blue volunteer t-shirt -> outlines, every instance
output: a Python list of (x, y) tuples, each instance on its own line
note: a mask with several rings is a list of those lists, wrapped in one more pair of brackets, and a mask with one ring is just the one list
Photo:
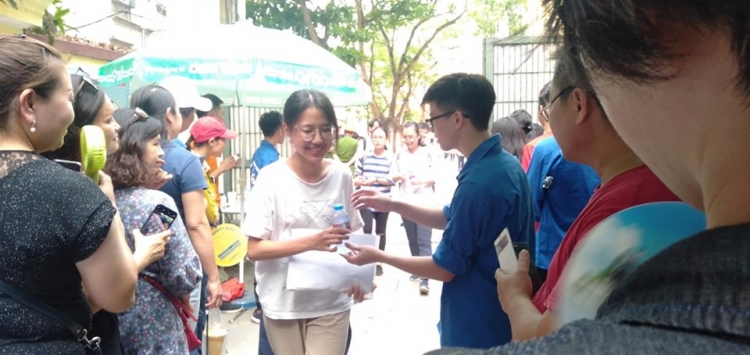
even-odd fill
[(200, 191), (205, 190), (208, 186), (204, 176), (202, 165), (198, 157), (179, 145), (172, 141), (167, 141), (163, 145), (165, 165), (161, 168), (174, 177), (164, 185), (160, 190), (173, 198), (177, 206), (180, 216), (185, 220), (184, 206), (182, 200), (182, 194), (194, 191)]
[(458, 175), (458, 184), (451, 203), (444, 210), (447, 222), (443, 237), (432, 258), (437, 264), (455, 275), (452, 281), (444, 283), (441, 298), (441, 318), (439, 326), (442, 347), (488, 348), (508, 343), (511, 339), (511, 329), (508, 317), (502, 310), (497, 295), (494, 274), (499, 265), (493, 242), (507, 226), (513, 242), (528, 242), (533, 239), (534, 221), (529, 184), (519, 161), (503, 149), (498, 135), (494, 135), (475, 149)]
[(534, 205), (535, 218), (540, 225), (536, 233), (536, 252), (534, 256), (535, 263), (538, 268), (548, 270), (553, 257), (568, 230), (590, 199), (596, 187), (600, 185), (600, 179), (594, 170), (588, 166), (568, 161), (563, 158), (561, 149), (554, 137), (550, 137), (539, 142), (535, 148), (527, 173), (531, 188)]
[(253, 186), (256, 180), (258, 174), (261, 169), (270, 164), (277, 161), (280, 156), (278, 150), (270, 143), (264, 139), (260, 144), (258, 148), (254, 153), (252, 157), (251, 164), (251, 186)]

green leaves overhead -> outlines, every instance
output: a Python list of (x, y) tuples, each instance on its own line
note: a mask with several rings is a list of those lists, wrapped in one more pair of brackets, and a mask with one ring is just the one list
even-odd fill
[[(432, 56), (431, 45), (447, 36), (456, 36), (446, 30), (458, 22), (470, 10), (481, 34), (494, 34), (497, 27), (497, 16), (504, 16), (510, 8), (515, 11), (522, 8), (526, 0), (337, 0), (246, 0), (246, 15), (255, 25), (283, 30), (290, 30), (330, 51), (343, 60), (358, 69), (363, 79), (372, 88), (373, 98), (369, 108), (371, 116), (399, 122), (409, 114), (409, 106), (420, 103), (415, 95), (436, 79), (433, 71), (437, 60)], [(521, 15), (510, 18), (511, 26)]]

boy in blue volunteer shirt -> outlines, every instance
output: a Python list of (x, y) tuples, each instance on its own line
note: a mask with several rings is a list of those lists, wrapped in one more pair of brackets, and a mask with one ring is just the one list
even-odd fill
[(539, 142), (536, 146), (528, 168), (527, 175), (531, 188), (536, 222), (540, 223), (535, 237), (536, 249), (534, 260), (542, 282), (545, 280), (552, 258), (570, 227), (589, 201), (600, 181), (599, 177), (591, 167), (564, 159), (561, 148), (554, 137), (549, 137)]
[(380, 211), (392, 211), (422, 225), (445, 230), (441, 241), (433, 255), (424, 257), (397, 257), (371, 247), (351, 245), (353, 254), (346, 256), (348, 262), (359, 265), (377, 262), (386, 263), (410, 273), (444, 282), (441, 299), (441, 318), (439, 326), (442, 347), (488, 348), (511, 341), (510, 322), (498, 303), (494, 274), (499, 265), (493, 242), (506, 227), (514, 242), (527, 242), (533, 239), (534, 225), (530, 187), (518, 160), (502, 149), (499, 135), (489, 136), (488, 127), (495, 102), (495, 94), (492, 85), (481, 75), (458, 73), (445, 76), (430, 86), (423, 99), (423, 104), (429, 104), (430, 117), (427, 121), (432, 127), (442, 150), (456, 149), (469, 158), (458, 176), (458, 184), (450, 205), (443, 208), (428, 208), (393, 199), (372, 190), (359, 190), (352, 195), (353, 203), (359, 208), (373, 208)]
[(270, 111), (261, 115), (259, 122), (259, 126), (264, 136), (264, 139), (254, 153), (250, 162), (251, 170), (251, 186), (253, 186), (260, 170), (266, 166), (278, 160), (280, 155), (276, 147), (284, 141), (284, 131), (282, 128), (282, 116), (280, 112), (276, 111)]

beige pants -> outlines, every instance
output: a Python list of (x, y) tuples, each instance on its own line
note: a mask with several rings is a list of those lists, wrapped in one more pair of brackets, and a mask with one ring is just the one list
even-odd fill
[(276, 355), (344, 355), (348, 333), (350, 314), (350, 310), (343, 312), (310, 319), (280, 320), (271, 319), (263, 315), (265, 328), (271, 348)]

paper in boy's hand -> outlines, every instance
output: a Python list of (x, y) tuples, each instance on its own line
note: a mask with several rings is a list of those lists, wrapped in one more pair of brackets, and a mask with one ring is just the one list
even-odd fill
[(345, 246), (345, 243), (347, 242), (343, 242), (340, 244), (335, 246), (336, 248), (336, 252), (342, 255), (349, 255), (351, 252), (351, 250)]
[(516, 271), (517, 267), (517, 260), (513, 246), (508, 229), (506, 227), (501, 233), (495, 241), (494, 244), (498, 258), (500, 268), (505, 271), (511, 273)]

